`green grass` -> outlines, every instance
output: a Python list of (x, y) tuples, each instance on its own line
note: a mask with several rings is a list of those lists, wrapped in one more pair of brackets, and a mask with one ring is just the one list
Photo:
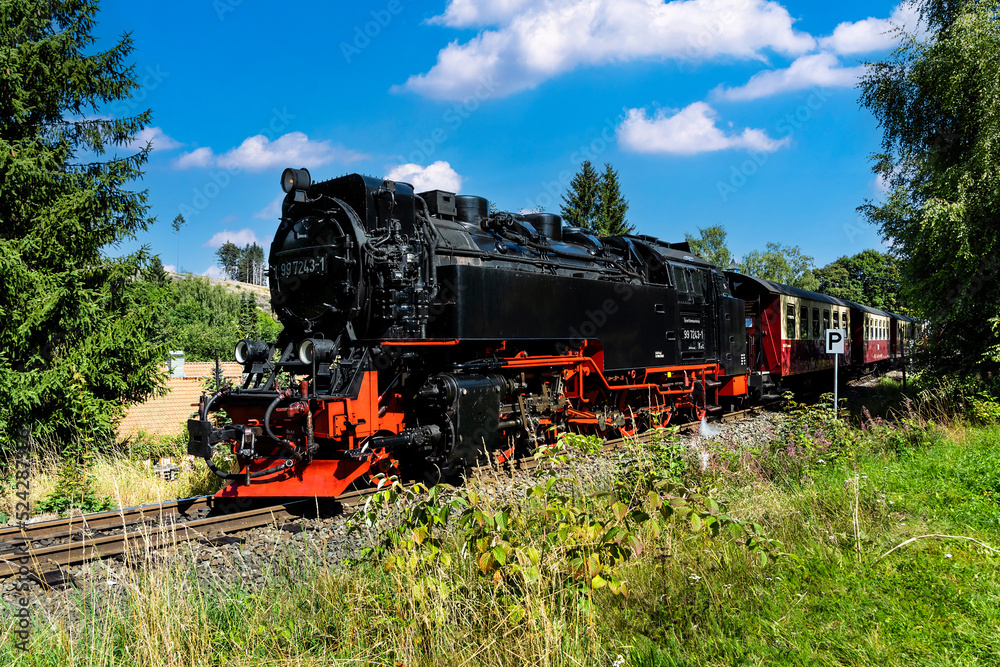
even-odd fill
[(1000, 508), (997, 503), (1000, 428), (984, 430), (965, 432), (922, 448), (897, 454), (864, 451), (855, 456), (859, 482), (861, 554), (857, 554), (851, 515), (853, 469), (827, 468), (796, 489), (785, 491), (780, 500), (783, 517), (768, 507), (770, 532), (801, 560), (781, 559), (771, 567), (755, 570), (720, 553), (718, 569), (707, 567), (713, 557), (700, 558), (703, 576), (682, 606), (671, 602), (653, 607), (650, 614), (626, 628), (635, 638), (630, 665), (975, 665), (1000, 664), (1000, 557), (968, 541), (939, 539), (918, 540), (883, 558), (879, 556), (908, 538), (931, 533), (973, 537), (1000, 549)]
[[(197, 582), (183, 556), (170, 566), (136, 574), (118, 584), (116, 597), (79, 592), (81, 616), (37, 619), (30, 652), (20, 653), (0, 624), (0, 663), (7, 665), (528, 665), (1000, 665), (1000, 555), (972, 541), (923, 538), (881, 556), (909, 538), (930, 534), (970, 537), (1000, 550), (1000, 426), (945, 429), (913, 423), (907, 430), (883, 425), (863, 432), (809, 422), (809, 437), (823, 445), (801, 447), (788, 456), (781, 434), (766, 465), (719, 471), (685, 468), (688, 483), (727, 503), (731, 516), (761, 524), (763, 536), (780, 542), (766, 562), (739, 540), (692, 531), (689, 522), (671, 518), (657, 538), (648, 523), (634, 526), (646, 549), (609, 567), (609, 572), (628, 583), (628, 597), (612, 595), (606, 586), (595, 590), (570, 577), (570, 543), (551, 540), (532, 513), (572, 508), (572, 515), (602, 525), (616, 522), (603, 502), (575, 492), (514, 508), (527, 522), (503, 539), (547, 550), (539, 579), (524, 579), (508, 566), (483, 575), (467, 540), (469, 528), (435, 527), (418, 545), (409, 531), (383, 557), (349, 568), (334, 568), (318, 556), (278, 555), (266, 576), (256, 581)], [(626, 477), (629, 484), (644, 484), (635, 474)]]

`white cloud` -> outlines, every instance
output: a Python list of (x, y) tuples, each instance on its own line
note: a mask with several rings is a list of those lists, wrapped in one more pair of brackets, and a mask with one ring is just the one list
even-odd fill
[(256, 135), (248, 138), (239, 146), (219, 156), (217, 161), (219, 166), (225, 168), (242, 168), (250, 170), (260, 170), (282, 166), (303, 166), (312, 167), (324, 165), (336, 160), (343, 162), (351, 162), (364, 157), (356, 152), (331, 145), (329, 141), (312, 141), (303, 132), (290, 132), (271, 142), (265, 135)]
[(228, 242), (233, 243), (241, 247), (246, 245), (255, 243), (260, 245), (260, 241), (254, 231), (248, 228), (245, 228), (237, 231), (222, 230), (211, 237), (204, 245), (206, 247), (219, 247)]
[(192, 151), (184, 153), (174, 161), (175, 168), (182, 169), (197, 167), (208, 167), (215, 164), (215, 156), (211, 148), (207, 147), (202, 147)]
[(916, 33), (918, 29), (919, 15), (916, 6), (906, 0), (898, 5), (888, 19), (881, 19), (872, 17), (856, 22), (843, 22), (836, 27), (832, 35), (820, 40), (821, 47), (843, 55), (865, 53), (892, 48), (898, 44), (900, 37), (896, 28), (900, 28), (909, 33)]
[(732, 101), (756, 99), (790, 91), (801, 90), (819, 86), (824, 87), (853, 87), (864, 72), (864, 67), (842, 67), (835, 55), (827, 52), (799, 57), (786, 69), (762, 71), (756, 74), (745, 85), (734, 88), (719, 87), (713, 93), (716, 97)]
[(163, 266), (164, 271), (165, 271), (169, 273), (176, 273), (177, 271), (177, 266), (168, 264)]
[(216, 265), (212, 265), (200, 274), (203, 276), (206, 276), (210, 278), (220, 279), (224, 280), (229, 278), (222, 269)]
[(460, 192), (463, 178), (445, 161), (437, 161), (425, 167), (412, 163), (400, 165), (391, 169), (385, 178), (389, 180), (400, 181), (412, 184), (416, 193), (437, 189), (452, 192)]
[(217, 166), (228, 169), (264, 170), (277, 167), (300, 166), (314, 167), (324, 165), (334, 161), (349, 163), (365, 158), (363, 154), (338, 146), (333, 145), (328, 141), (312, 141), (303, 132), (290, 132), (271, 142), (265, 135), (255, 135), (244, 140), (240, 145), (220, 155), (216, 156), (211, 148), (203, 147), (183, 154), (174, 162), (174, 166), (179, 169)]
[(444, 14), (429, 20), (429, 22), (457, 28), (490, 25), (499, 25), (509, 21), (525, 8), (537, 3), (537, 0), (450, 0)]
[(484, 31), (464, 44), (454, 41), (439, 53), (437, 63), (426, 73), (412, 76), (395, 90), (408, 90), (433, 98), (464, 99), (485, 86), (490, 94), (501, 96), (534, 87), (549, 78), (578, 67), (641, 59), (678, 59), (698, 62), (718, 57), (762, 59), (762, 52), (769, 50), (788, 55), (798, 55), (814, 50), (817, 41), (808, 34), (794, 30), (792, 18), (784, 7), (770, 0), (547, 0), (538, 3), (515, 0), (452, 0), (437, 22), (456, 27), (481, 27), (498, 24), (498, 29)]
[(695, 102), (671, 116), (664, 110), (657, 111), (652, 118), (648, 117), (645, 109), (629, 109), (626, 117), (617, 130), (618, 138), (623, 147), (634, 152), (681, 155), (692, 155), (700, 153), (734, 149), (746, 149), (770, 152), (777, 150), (788, 143), (788, 138), (777, 140), (771, 138), (763, 130), (747, 128), (740, 134), (727, 134), (717, 126), (718, 113), (705, 102)]
[(272, 221), (281, 217), (281, 206), (285, 196), (284, 194), (278, 196), (262, 209), (253, 214), (255, 218), (257, 218)]
[(177, 148), (184, 145), (167, 135), (160, 127), (146, 127), (140, 131), (128, 145), (129, 150), (139, 150), (145, 147), (147, 143), (152, 142), (152, 150), (169, 150)]

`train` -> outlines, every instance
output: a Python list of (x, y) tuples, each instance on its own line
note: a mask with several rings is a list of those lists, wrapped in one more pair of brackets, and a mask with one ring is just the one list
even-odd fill
[[(189, 450), (227, 482), (219, 497), (338, 497), (354, 484), (393, 474), (450, 480), (481, 460), (506, 462), (520, 451), (570, 432), (620, 437), (769, 400), (787, 381), (829, 371), (834, 361), (822, 350), (826, 329), (848, 330), (847, 350), (838, 363), (856, 371), (905, 360), (913, 343), (914, 321), (907, 317), (725, 270), (694, 254), (687, 243), (670, 243), (645, 234), (597, 238), (592, 230), (566, 225), (556, 214), (496, 212), (486, 198), (437, 190), (417, 193), (411, 184), (356, 174), (314, 182), (307, 168), (283, 171), (281, 219), (269, 250), (268, 275), (272, 306), (284, 329), (276, 343), (241, 339), (233, 353), (243, 368), (243, 383), (203, 394), (196, 417), (188, 420)], [(236, 457), (228, 472), (213, 462), (220, 447)]]

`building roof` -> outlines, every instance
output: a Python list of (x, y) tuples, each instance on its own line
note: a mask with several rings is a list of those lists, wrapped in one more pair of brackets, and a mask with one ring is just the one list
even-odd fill
[[(184, 366), (185, 378), (168, 378), (166, 382), (167, 393), (163, 396), (152, 398), (143, 403), (131, 406), (118, 428), (119, 438), (127, 438), (141, 431), (154, 436), (174, 435), (184, 427), (187, 421), (197, 410), (197, 405), (202, 392), (204, 379), (211, 376), (215, 366), (214, 362), (186, 362)], [(220, 363), (225, 378), (237, 382), (242, 381), (242, 366), (234, 362)]]

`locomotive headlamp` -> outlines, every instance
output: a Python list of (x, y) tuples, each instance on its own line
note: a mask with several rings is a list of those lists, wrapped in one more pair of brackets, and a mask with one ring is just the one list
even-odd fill
[(335, 345), (333, 341), (324, 339), (313, 339), (309, 338), (302, 341), (299, 346), (298, 351), (298, 356), (300, 361), (305, 364), (311, 364), (315, 361), (321, 363), (330, 362), (333, 358), (335, 351)]
[(298, 169), (287, 168), (283, 172), (281, 178), (282, 189), (286, 194), (295, 191), (308, 189), (311, 184), (311, 177), (309, 171), (305, 168)]
[(270, 347), (268, 343), (264, 341), (243, 339), (239, 341), (235, 348), (234, 355), (237, 362), (244, 365), (249, 363), (266, 361), (270, 354)]

